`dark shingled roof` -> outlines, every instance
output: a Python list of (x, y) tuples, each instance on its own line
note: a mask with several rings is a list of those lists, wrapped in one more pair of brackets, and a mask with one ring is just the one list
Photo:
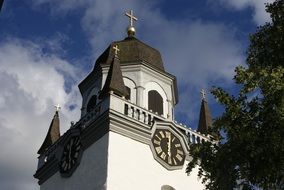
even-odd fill
[[(83, 86), (87, 84), (93, 76), (93, 73), (101, 73), (103, 67), (107, 67), (111, 65), (114, 55), (113, 47), (117, 45), (120, 49), (119, 54), (120, 65), (124, 66), (134, 64), (141, 64), (148, 66), (153, 69), (164, 74), (171, 75), (165, 71), (162, 60), (161, 55), (159, 51), (144, 43), (134, 37), (128, 37), (123, 40), (114, 42), (110, 44), (106, 50), (100, 55), (96, 61), (94, 68), (91, 74), (89, 74), (87, 78), (82, 81), (79, 86), (81, 92), (82, 92)], [(170, 75), (174, 78), (174, 88), (175, 104), (179, 103), (178, 102), (178, 94), (176, 80), (175, 76)]]
[(164, 68), (161, 56), (158, 50), (155, 49), (151, 47), (137, 39), (133, 37), (128, 37), (121, 41), (119, 41), (113, 42), (99, 57), (96, 62), (95, 68), (100, 65), (101, 66), (105, 64), (110, 64), (114, 55), (114, 51), (112, 51), (113, 47), (117, 44), (120, 50), (119, 56), (121, 65), (122, 64), (134, 64), (138, 62), (139, 61), (143, 61), (148, 65), (157, 69), (164, 71)]
[(99, 96), (100, 100), (101, 99), (105, 97), (112, 91), (117, 95), (126, 97), (128, 94), (128, 93), (124, 84), (121, 70), (120, 65), (119, 58), (116, 56), (114, 56), (110, 66), (106, 80), (103, 88)]
[(56, 111), (54, 116), (51, 122), (48, 132), (44, 141), (42, 145), (38, 151), (37, 153), (40, 154), (44, 153), (48, 148), (49, 147), (57, 141), (60, 137), (60, 124), (58, 111)]
[(208, 129), (212, 127), (212, 120), (209, 108), (206, 100), (203, 99), (201, 103), (201, 106), (199, 119), (199, 123), (197, 131), (203, 134), (208, 134)]

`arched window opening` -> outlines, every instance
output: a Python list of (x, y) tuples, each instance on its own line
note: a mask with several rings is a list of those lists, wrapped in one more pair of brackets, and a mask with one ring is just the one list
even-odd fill
[(161, 190), (176, 190), (171, 186), (167, 185), (163, 185), (161, 188)]
[(92, 112), (90, 111), (94, 110), (95, 106), (96, 106), (97, 96), (95, 95), (93, 95), (89, 101), (87, 107), (87, 112)]
[(126, 100), (130, 100), (131, 98), (131, 89), (130, 88), (126, 86), (127, 94), (126, 98), (125, 96)]
[(148, 92), (148, 109), (153, 111), (155, 114), (156, 112), (160, 115), (163, 115), (163, 99), (161, 95), (155, 90), (152, 90)]

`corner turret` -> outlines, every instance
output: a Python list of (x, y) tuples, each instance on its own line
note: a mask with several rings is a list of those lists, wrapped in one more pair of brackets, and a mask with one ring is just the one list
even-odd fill
[(58, 106), (56, 106), (56, 111), (52, 120), (48, 131), (44, 141), (40, 148), (39, 149), (37, 153), (40, 154), (44, 153), (47, 149), (57, 141), (60, 137), (60, 127), (59, 112), (58, 114), (60, 107)]
[(114, 93), (122, 97), (126, 97), (128, 94), (127, 90), (124, 84), (124, 83), (120, 66), (120, 62), (118, 56), (118, 52), (119, 50), (117, 45), (112, 48), (115, 50), (115, 54), (111, 63), (106, 80), (103, 88), (99, 96), (100, 99), (102, 99), (110, 93)]
[(201, 93), (202, 98), (201, 105), (199, 118), (199, 122), (197, 131), (203, 134), (208, 134), (209, 132), (209, 130), (212, 126), (212, 119), (211, 114), (209, 109), (208, 104), (205, 97), (205, 92), (202, 88)]

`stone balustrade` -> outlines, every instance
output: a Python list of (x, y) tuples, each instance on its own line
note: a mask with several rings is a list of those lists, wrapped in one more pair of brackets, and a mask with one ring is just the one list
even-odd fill
[[(112, 95), (111, 100), (112, 104), (111, 108), (116, 111), (129, 117), (145, 124), (151, 126), (153, 123), (155, 118), (159, 120), (165, 120), (169, 121), (167, 119), (159, 115), (148, 110), (138, 106), (124, 99), (114, 95)], [(175, 122), (174, 122), (178, 128), (182, 131), (182, 133), (186, 135), (189, 144), (196, 144), (205, 142), (209, 141), (213, 141), (212, 140), (210, 135), (205, 135), (182, 124)]]
[[(110, 97), (110, 99), (106, 99), (98, 104), (93, 110), (80, 119), (80, 121), (75, 124), (74, 127), (81, 126), (88, 126), (93, 121), (101, 114), (109, 108), (114, 111), (124, 115), (145, 124), (150, 126), (154, 123), (154, 119), (163, 120), (168, 120), (160, 115), (151, 111), (136, 105), (125, 99), (120, 97), (113, 94)], [(205, 135), (184, 125), (180, 123), (174, 122), (177, 127), (182, 131), (182, 133), (186, 135), (189, 144), (196, 144), (205, 142), (209, 141), (213, 141), (210, 135)]]
[(84, 128), (86, 127), (94, 121), (95, 121), (98, 116), (99, 116), (108, 109), (108, 105), (109, 99), (105, 99), (105, 100), (98, 103), (94, 108), (94, 109), (89, 112), (82, 117), (75, 125), (71, 126), (71, 128), (81, 127)]
[(181, 124), (179, 124), (175, 122), (177, 126), (178, 127), (182, 130), (185, 135), (186, 133), (188, 143), (191, 144), (197, 144), (209, 141), (213, 141), (212, 140), (210, 135), (206, 135), (202, 134), (201, 133), (186, 126)]
[(153, 124), (154, 120), (154, 118), (156, 118), (164, 120), (165, 119), (161, 116), (152, 112), (137, 106), (129, 102), (125, 102), (124, 105), (124, 114), (138, 121), (151, 126)]

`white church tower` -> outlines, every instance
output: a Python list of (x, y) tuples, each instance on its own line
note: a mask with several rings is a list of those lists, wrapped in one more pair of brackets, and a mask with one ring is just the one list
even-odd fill
[(57, 110), (49, 128), (46, 138), (38, 152), (39, 156), (38, 167), (35, 176), (38, 180), (41, 190), (134, 190), (182, 190), (189, 189), (200, 190), (205, 188), (197, 177), (197, 169), (187, 177), (185, 172), (186, 166), (190, 160), (189, 151), (189, 143), (200, 143), (211, 140), (205, 133), (211, 123), (211, 118), (206, 101), (202, 100), (199, 125), (200, 133), (174, 121), (174, 107), (178, 102), (178, 91), (175, 77), (165, 71), (160, 53), (155, 49), (135, 38), (135, 29), (132, 22), (137, 19), (131, 10), (127, 15), (130, 19), (130, 25), (127, 30), (128, 36), (124, 40), (111, 43), (107, 49), (99, 56), (91, 73), (78, 85), (83, 98), (80, 121), (71, 125), (70, 129), (60, 137), (59, 130), (59, 114)]

